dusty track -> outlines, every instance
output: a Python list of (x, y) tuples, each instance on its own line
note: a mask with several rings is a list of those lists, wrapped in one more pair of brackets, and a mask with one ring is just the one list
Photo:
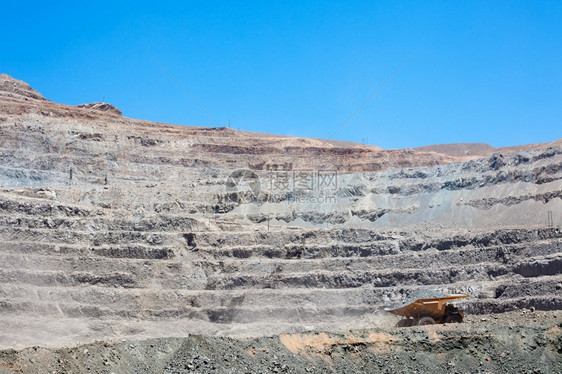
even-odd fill
[(411, 328), (378, 328), (327, 333), (321, 332), (308, 332), (256, 338), (225, 338), (196, 335), (179, 338), (99, 342), (68, 348), (53, 349), (34, 347), (19, 351), (8, 350), (0, 351), (0, 373), (19, 372), (23, 373), (78, 372), (115, 373), (147, 372), (162, 373), (343, 373), (405, 373), (424, 372), (441, 373), (492, 372), (505, 373), (524, 372), (553, 373), (562, 371), (562, 315), (558, 312), (533, 312), (524, 310), (500, 315), (469, 317), (465, 324), (441, 325)]

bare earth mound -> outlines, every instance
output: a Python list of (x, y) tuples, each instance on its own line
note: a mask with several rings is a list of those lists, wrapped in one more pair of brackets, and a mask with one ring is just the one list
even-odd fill
[(120, 110), (116, 107), (110, 104), (101, 102), (94, 102), (96, 103), (81, 104), (76, 107), (80, 108), (84, 108), (98, 110), (100, 111), (112, 113), (116, 115), (121, 116), (122, 114), (121, 110)]
[(145, 373), (326, 373), (334, 372), (351, 373), (402, 373), (429, 372), (433, 373), (496, 372), (516, 373), (533, 372), (555, 373), (562, 371), (562, 315), (558, 313), (524, 311), (470, 318), (464, 324), (440, 325), (402, 329), (374, 328), (367, 330), (352, 330), (336, 333), (314, 332), (294, 333), (248, 339), (195, 335), (177, 338), (100, 342), (69, 348), (48, 349), (35, 347), (19, 351), (7, 350), (0, 352), (0, 373), (86, 372)]

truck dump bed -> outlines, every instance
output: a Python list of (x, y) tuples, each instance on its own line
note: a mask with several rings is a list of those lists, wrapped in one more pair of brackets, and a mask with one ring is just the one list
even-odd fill
[(469, 295), (459, 294), (433, 298), (424, 298), (418, 299), (402, 307), (394, 309), (385, 309), (387, 312), (408, 318), (408, 317), (415, 318), (422, 316), (427, 316), (432, 318), (437, 321), (443, 317), (445, 309), (445, 305), (452, 300), (469, 297)]

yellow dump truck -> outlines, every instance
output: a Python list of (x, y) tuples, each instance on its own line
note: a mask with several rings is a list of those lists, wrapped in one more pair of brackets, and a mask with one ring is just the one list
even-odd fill
[(429, 298), (421, 298), (401, 307), (394, 309), (385, 309), (387, 312), (404, 317), (397, 324), (398, 327), (404, 327), (424, 325), (430, 325), (438, 323), (461, 323), (464, 318), (464, 312), (450, 303), (452, 300), (469, 297), (469, 295), (459, 294), (455, 294), (441, 297)]

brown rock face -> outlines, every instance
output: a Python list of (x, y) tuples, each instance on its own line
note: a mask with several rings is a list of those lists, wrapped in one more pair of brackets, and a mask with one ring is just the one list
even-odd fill
[(33, 99), (37, 100), (46, 101), (46, 99), (38, 92), (32, 89), (29, 84), (19, 80), (13, 78), (6, 74), (2, 73), (0, 76), (0, 98), (11, 98), (19, 100), (26, 100)]
[(261, 134), (222, 128), (189, 127), (134, 120), (95, 106), (78, 108), (31, 97), (28, 86), (4, 78), (0, 102), (0, 348), (68, 344), (98, 339), (184, 336), (195, 333), (243, 336), (317, 330), (368, 329), (386, 304), (398, 302), (419, 289), (469, 293), (472, 297), (463, 306), (468, 313), (498, 313), (532, 306), (540, 311), (562, 310), (562, 230), (562, 149), (559, 142), (504, 150), (496, 154), (480, 156), (489, 147), (452, 147), (387, 150), (352, 143)]
[(96, 103), (81, 104), (76, 106), (79, 108), (84, 108), (96, 110), (111, 113), (120, 116), (122, 115), (122, 112), (116, 107), (110, 104), (102, 102), (94, 102)]

